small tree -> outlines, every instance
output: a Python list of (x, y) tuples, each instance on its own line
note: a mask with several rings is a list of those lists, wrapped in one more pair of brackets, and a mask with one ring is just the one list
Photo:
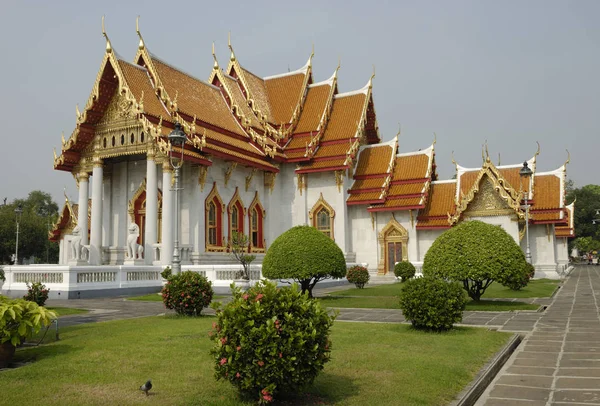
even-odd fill
[(527, 271), (525, 258), (521, 249), (510, 235), (500, 227), (478, 221), (465, 221), (457, 226), (441, 234), (434, 242), (425, 256), (423, 266), (423, 275), (462, 282), (464, 288), (473, 300), (478, 301), (492, 282), (496, 281), (505, 286), (516, 280), (523, 280)]
[(231, 239), (231, 253), (234, 258), (242, 265), (241, 277), (238, 279), (250, 280), (250, 267), (251, 263), (255, 260), (256, 256), (255, 255), (247, 254), (248, 250), (249, 242), (249, 237), (242, 233), (237, 232), (233, 232)]
[(408, 261), (402, 261), (395, 264), (394, 269), (394, 273), (396, 277), (401, 278), (401, 281), (404, 282), (414, 277), (416, 273), (416, 269), (412, 263)]
[(281, 234), (272, 244), (268, 250), (263, 261), (262, 273), (266, 277), (272, 279), (292, 279), (300, 284), (303, 293), (308, 292), (309, 297), (313, 297), (312, 290), (319, 281), (329, 278), (344, 278), (346, 274), (346, 265), (343, 253), (334, 241), (313, 227), (307, 226), (296, 226)]

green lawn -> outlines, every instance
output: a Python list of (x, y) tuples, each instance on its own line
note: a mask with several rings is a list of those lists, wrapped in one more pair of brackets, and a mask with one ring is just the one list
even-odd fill
[[(485, 300), (496, 298), (523, 298), (550, 297), (558, 287), (560, 282), (556, 280), (542, 279), (531, 281), (526, 288), (519, 291), (514, 291), (494, 282), (486, 291), (480, 302), (469, 301), (466, 307), (467, 311), (500, 311), (523, 310), (538, 310), (538, 305), (520, 302)], [(399, 282), (389, 284), (368, 286), (362, 289), (355, 288), (334, 292), (328, 296), (319, 298), (325, 306), (343, 308), (370, 308), (399, 309), (398, 296), (404, 285)]]
[[(497, 283), (490, 285), (484, 294), (482, 299), (501, 298), (537, 298), (550, 297), (558, 287), (560, 281), (556, 280), (542, 279), (529, 281), (529, 285), (519, 291), (515, 291), (505, 287)], [(368, 285), (363, 289), (353, 288), (332, 293), (332, 295), (339, 296), (397, 296), (404, 285), (399, 282), (380, 285)]]
[[(162, 297), (161, 295), (157, 293), (152, 293), (154, 294), (141, 295), (143, 296), (128, 297), (127, 300), (142, 301), (153, 301), (162, 302)], [(213, 300), (219, 300), (225, 298), (225, 296), (221, 296), (215, 295), (214, 297), (213, 295)]]
[(88, 313), (89, 311), (85, 309), (74, 308), (64, 307), (45, 307), (49, 310), (55, 311), (59, 317), (64, 316), (76, 314), (81, 314)]
[[(236, 390), (228, 383), (213, 378), (213, 361), (208, 352), (212, 345), (207, 336), (214, 317), (188, 318), (162, 316), (89, 324), (61, 329), (61, 340), (41, 347), (17, 349), (17, 362), (34, 361), (25, 366), (0, 373), (3, 404), (18, 405), (42, 404), (47, 405), (106, 405), (121, 404), (192, 405), (252, 405), (238, 399)], [(350, 405), (446, 405), (473, 379), (480, 368), (509, 340), (510, 334), (474, 328), (458, 328), (446, 333), (425, 333), (402, 324), (335, 323), (332, 333), (332, 358), (306, 395), (282, 404), (306, 405), (323, 404)], [(152, 396), (146, 397), (137, 388), (150, 377), (153, 381)]]

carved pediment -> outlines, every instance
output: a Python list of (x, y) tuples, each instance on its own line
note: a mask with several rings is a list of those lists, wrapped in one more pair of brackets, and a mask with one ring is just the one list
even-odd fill
[(480, 182), (479, 188), (473, 199), (468, 205), (463, 215), (467, 217), (495, 216), (504, 215), (509, 215), (514, 214), (514, 210), (509, 205), (500, 195), (489, 176), (484, 176)]

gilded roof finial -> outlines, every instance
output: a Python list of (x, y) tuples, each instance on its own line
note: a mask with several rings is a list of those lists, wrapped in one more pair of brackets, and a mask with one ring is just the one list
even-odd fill
[(485, 152), (484, 147), (484, 146), (482, 143), (482, 162), (485, 163), (485, 155), (484, 150)]
[(451, 154), (451, 161), (455, 166), (456, 170), (458, 170), (458, 165), (454, 157), (454, 151), (452, 151)]
[(64, 132), (65, 131), (61, 132), (61, 137), (62, 147), (63, 145), (63, 148), (66, 143), (66, 141), (64, 136)]
[(499, 151), (498, 156), (498, 166), (502, 165), (501, 164), (501, 156)]
[(67, 202), (69, 202), (69, 199), (66, 192), (66, 185), (63, 189), (63, 191), (66, 203)]
[(54, 156), (54, 160), (58, 159), (57, 158), (56, 149), (54, 146), (53, 150)]
[(77, 103), (76, 105), (76, 115), (77, 119), (80, 119), (81, 118), (81, 114)]
[(112, 48), (111, 43), (105, 30), (104, 20), (105, 16), (103, 14), (102, 19), (102, 33), (106, 40), (106, 51), (107, 53), (111, 53), (112, 52)]
[(537, 140), (536, 142), (537, 146), (538, 147), (536, 152), (534, 156), (535, 157), (537, 157), (540, 153), (540, 144)]
[(398, 130), (396, 135), (397, 139), (401, 134), (401, 124), (399, 121), (398, 126)]
[(433, 145), (435, 146), (437, 141), (437, 135), (434, 131), (433, 135), (434, 135)]
[(566, 151), (568, 155), (567, 159), (564, 164), (564, 166), (565, 166), (570, 163), (570, 153), (568, 149), (566, 149)]
[(231, 33), (229, 30), (228, 37), (228, 46), (231, 52), (230, 59), (232, 62), (236, 60), (234, 52), (231, 42)]
[(490, 161), (489, 153), (488, 148), (487, 139), (485, 142), (485, 146), (486, 160), (489, 161)]
[(373, 65), (373, 72), (369, 80), (369, 88), (372, 88), (372, 81), (375, 76), (375, 65)]
[(212, 47), (212, 54), (214, 61), (213, 69), (216, 70), (219, 68), (218, 60), (217, 60), (215, 52), (215, 47), (214, 42), (213, 40)]
[(141, 50), (145, 48), (145, 46), (141, 33), (139, 29), (139, 20), (140, 16), (138, 15), (136, 19), (136, 31), (138, 36), (140, 40), (138, 47)]

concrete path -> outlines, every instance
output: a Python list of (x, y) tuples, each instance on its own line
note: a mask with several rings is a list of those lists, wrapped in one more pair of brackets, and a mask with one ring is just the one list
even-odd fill
[(549, 307), (534, 324), (533, 328), (476, 404), (489, 406), (512, 405), (544, 406), (549, 405), (600, 405), (600, 271), (597, 267), (581, 265), (575, 268), (558, 293)]

